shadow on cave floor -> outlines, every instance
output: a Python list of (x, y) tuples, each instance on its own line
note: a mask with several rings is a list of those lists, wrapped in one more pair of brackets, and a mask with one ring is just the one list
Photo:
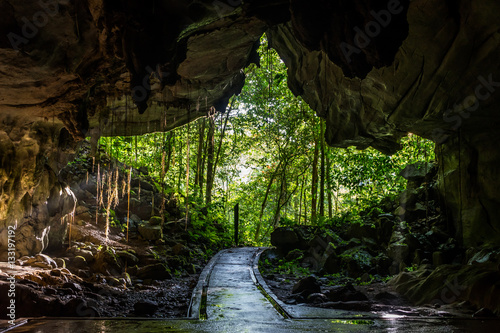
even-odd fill
[(140, 318), (98, 318), (85, 320), (80, 318), (42, 318), (19, 322), (20, 325), (8, 332), (101, 332), (274, 332), (318, 332), (322, 331), (357, 332), (397, 332), (401, 331), (422, 332), (462, 332), (473, 331), (494, 332), (500, 321), (493, 319), (484, 319), (412, 317), (379, 313), (312, 308), (298, 305), (286, 306), (271, 292), (258, 271), (258, 261), (263, 248), (235, 248), (219, 252), (209, 263), (201, 274), (199, 282), (194, 291), (190, 312), (192, 318), (184, 320), (164, 320)]

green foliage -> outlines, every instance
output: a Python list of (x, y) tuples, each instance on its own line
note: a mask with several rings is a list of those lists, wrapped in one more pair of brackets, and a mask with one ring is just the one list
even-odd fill
[(292, 260), (287, 260), (283, 258), (279, 259), (271, 259), (267, 258), (259, 262), (260, 265), (259, 268), (260, 271), (267, 275), (273, 274), (286, 275), (292, 275), (299, 278), (309, 276), (311, 273), (309, 269), (300, 265), (300, 260), (303, 258), (300, 256)]
[[(206, 118), (166, 133), (154, 133), (136, 137), (100, 138), (100, 145), (112, 156), (129, 165), (147, 170), (150, 176), (155, 179), (158, 190), (176, 195), (183, 211), (188, 208), (193, 229), (191, 236), (193, 240), (206, 243), (210, 249), (216, 244), (228, 246), (232, 243), (233, 208), (238, 202), (240, 207), (240, 238), (245, 245), (268, 245), (271, 231), (276, 227), (303, 224), (315, 225), (323, 228), (344, 226), (350, 223), (361, 223), (391, 210), (385, 210), (384, 202), (394, 200), (399, 192), (405, 189), (406, 180), (398, 175), (406, 164), (434, 161), (434, 144), (411, 133), (401, 139), (401, 150), (389, 157), (372, 148), (359, 150), (354, 147), (342, 148), (325, 147), (321, 152), (325, 159), (324, 187), (324, 213), (312, 217), (312, 201), (322, 199), (317, 193), (313, 199), (313, 176), (314, 150), (320, 145), (323, 134), (321, 130), (323, 122), (303, 100), (294, 96), (288, 87), (286, 66), (275, 51), (269, 47), (264, 35), (258, 52), (261, 58), (261, 67), (251, 65), (245, 69), (246, 83), (240, 95), (232, 98), (225, 113), (218, 113), (214, 116), (215, 132), (214, 138), (217, 163), (211, 203), (205, 202), (204, 197), (207, 167), (208, 122)], [(187, 137), (191, 147), (188, 157)], [(201, 187), (197, 176), (201, 172)], [(189, 169), (190, 179), (185, 180)]]

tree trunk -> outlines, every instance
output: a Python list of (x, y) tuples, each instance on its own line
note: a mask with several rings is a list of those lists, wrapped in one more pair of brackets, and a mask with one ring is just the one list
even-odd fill
[(188, 223), (189, 209), (189, 187), (190, 167), (190, 124), (188, 121), (187, 130), (187, 134), (186, 143), (187, 147), (186, 158), (186, 205), (185, 224), (185, 230), (187, 230)]
[(313, 224), (316, 220), (317, 214), (317, 203), (318, 181), (318, 171), (319, 149), (319, 144), (318, 139), (319, 138), (315, 137), (315, 143), (313, 162), (311, 192), (311, 221)]
[(319, 201), (320, 209), (320, 216), (323, 217), (325, 216), (324, 204), (325, 200), (325, 127), (324, 120), (320, 119), (320, 139), (319, 137), (320, 143), (321, 154), (320, 175), (320, 197)]
[[(299, 205), (299, 219), (298, 223), (299, 225), (302, 217), (302, 213), (303, 199), (304, 193), (305, 177), (303, 176), (301, 184), (300, 196)], [(305, 220), (304, 223), (305, 225)]]
[(224, 123), (220, 137), (219, 143), (216, 156), (215, 161), (213, 165), (213, 172), (212, 172), (215, 178), (215, 176), (217, 167), (218, 163), (219, 163), (221, 150), (226, 129), (228, 120), (231, 110), (231, 108), (230, 108), (226, 111), (226, 115)]
[(172, 159), (173, 148), (172, 141), (173, 137), (173, 133), (171, 132), (169, 132), (167, 138), (168, 136), (167, 143), (168, 147), (167, 160), (165, 166), (165, 174), (167, 174), (170, 168)]
[(281, 216), (281, 209), (284, 205), (285, 198), (284, 197), (285, 193), (286, 181), (286, 173), (285, 175), (286, 170), (283, 170), (281, 174), (281, 179), (279, 189), (279, 193), (277, 197), (276, 208), (273, 220), (275, 224), (273, 224), (275, 228), (279, 225), (279, 223)]
[(271, 189), (272, 183), (273, 183), (281, 164), (281, 160), (280, 162), (273, 173), (272, 174), (270, 180), (266, 189), (266, 192), (262, 203), (258, 221), (257, 223), (255, 235), (254, 240), (257, 241), (260, 234), (260, 232), (262, 224), (262, 219), (266, 205), (267, 205), (267, 200)]
[(205, 203), (210, 205), (212, 198), (212, 190), (214, 179), (214, 150), (215, 140), (214, 136), (215, 132), (215, 123), (214, 116), (210, 116), (209, 119), (208, 143), (207, 154), (207, 169), (206, 184)]
[(333, 219), (333, 211), (332, 192), (331, 179), (330, 175), (331, 165), (331, 161), (328, 155), (326, 155), (326, 167), (327, 173), (326, 177), (327, 189), (328, 212), (329, 219)]
[(179, 141), (178, 156), (178, 162), (179, 170), (177, 186), (177, 193), (182, 193), (181, 188), (182, 180), (183, 176), (183, 172), (182, 168), (183, 164), (182, 165), (183, 157), (182, 151), (183, 147), (182, 142), (183, 141), (181, 137)]

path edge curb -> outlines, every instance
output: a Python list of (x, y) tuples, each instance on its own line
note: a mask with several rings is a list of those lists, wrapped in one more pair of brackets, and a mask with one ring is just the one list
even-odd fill
[(274, 302), (272, 302), (274, 307), (279, 307), (277, 310), (278, 312), (283, 313), (290, 319), (299, 319), (294, 317), (287, 310), (287, 305), (280, 300), (272, 291), (265, 281), (260, 272), (258, 266), (260, 259), (260, 257), (264, 251), (271, 248), (261, 248), (256, 254), (253, 261), (252, 268), (253, 274), (256, 279), (258, 284), (262, 289)]
[(202, 299), (202, 294), (204, 287), (208, 286), (210, 275), (214, 266), (221, 254), (228, 250), (222, 250), (213, 256), (204, 268), (199, 277), (197, 284), (193, 290), (187, 314), (187, 319), (200, 319), (200, 311)]

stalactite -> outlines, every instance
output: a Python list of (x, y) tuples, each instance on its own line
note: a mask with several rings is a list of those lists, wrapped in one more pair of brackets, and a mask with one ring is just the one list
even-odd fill
[[(75, 214), (76, 210), (77, 203), (77, 199), (75, 195), (72, 190), (68, 187), (66, 187), (65, 190), (66, 194), (72, 198), (74, 203), (74, 205), (72, 211), (60, 219), (62, 223), (66, 218), (68, 221), (68, 229), (69, 227), (68, 236), (68, 247), (71, 247), (71, 242), (72, 226), (74, 223)], [(62, 195), (62, 191), (61, 189), (60, 195)]]

